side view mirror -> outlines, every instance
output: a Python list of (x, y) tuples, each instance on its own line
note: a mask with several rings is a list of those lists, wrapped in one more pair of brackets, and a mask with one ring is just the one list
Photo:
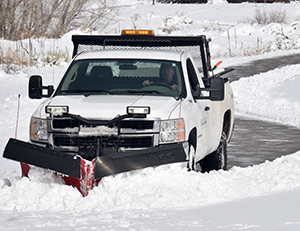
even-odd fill
[[(29, 98), (34, 99), (40, 99), (43, 97), (49, 97), (53, 94), (54, 90), (53, 86), (51, 85), (47, 86), (43, 86), (42, 83), (42, 77), (38, 75), (34, 75), (30, 77), (29, 82), (28, 90)], [(47, 90), (47, 94), (45, 95), (43, 95), (43, 89), (45, 89)]]
[(209, 92), (209, 97), (207, 93), (206, 95), (208, 96), (201, 96), (197, 99), (209, 99), (213, 101), (220, 101), (224, 100), (225, 89), (224, 88), (225, 82), (223, 78), (219, 77), (213, 77), (208, 79), (209, 87), (205, 88), (200, 88), (200, 90), (205, 92)]
[(210, 94), (209, 98), (213, 101), (220, 101), (224, 100), (224, 79), (219, 77), (212, 77), (214, 78), (210, 78)]

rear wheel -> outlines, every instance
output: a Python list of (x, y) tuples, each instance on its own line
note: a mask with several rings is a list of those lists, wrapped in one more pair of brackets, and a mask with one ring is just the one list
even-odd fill
[(204, 172), (208, 172), (214, 170), (221, 170), (219, 169), (227, 170), (227, 141), (225, 132), (223, 132), (221, 138), (219, 145), (216, 151), (215, 151), (204, 158), (205, 159), (200, 160), (201, 171)]

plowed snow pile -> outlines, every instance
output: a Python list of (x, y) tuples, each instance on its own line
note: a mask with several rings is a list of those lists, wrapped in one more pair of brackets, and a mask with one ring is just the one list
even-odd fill
[(52, 174), (40, 170), (32, 171), (30, 175), (30, 181), (28, 178), (12, 177), (1, 179), (0, 202), (0, 206), (3, 211), (16, 211), (20, 212), (29, 211), (68, 211), (73, 210), (79, 213), (89, 210), (113, 212), (119, 210), (167, 209), (180, 209), (195, 208), (200, 206), (263, 195), (289, 189), (300, 187), (300, 152), (292, 155), (279, 158), (272, 162), (268, 162), (260, 165), (246, 168), (241, 168), (235, 167), (228, 171), (213, 172), (204, 174), (193, 172), (187, 172), (185, 164), (175, 164), (140, 170), (134, 172), (119, 174), (115, 176), (105, 177), (96, 188), (91, 191), (88, 197), (83, 198), (79, 192), (71, 187), (62, 184), (59, 179), (52, 176)]
[(247, 78), (242, 78), (237, 82), (233, 82), (232, 85), (235, 97), (235, 105), (238, 112), (248, 116), (253, 116), (276, 122), (298, 127), (300, 128), (300, 93), (299, 89), (300, 83), (300, 65), (291, 65)]

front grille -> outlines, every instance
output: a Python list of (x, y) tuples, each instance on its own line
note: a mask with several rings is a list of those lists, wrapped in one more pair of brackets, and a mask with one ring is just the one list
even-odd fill
[[(122, 128), (127, 129), (133, 129), (140, 130), (153, 129), (153, 127), (154, 121), (150, 121), (144, 120), (145, 121), (133, 120), (124, 120), (126, 121), (122, 121), (116, 124), (116, 128), (117, 127), (119, 126), (122, 130)], [(58, 129), (73, 128), (81, 126), (79, 125), (81, 124), (77, 121), (72, 119), (53, 119), (52, 125), (53, 129)]]
[(70, 128), (74, 128), (79, 126), (79, 122), (75, 120), (69, 119), (53, 119), (52, 125), (54, 129), (59, 129)]
[(64, 147), (75, 146), (79, 147), (84, 146), (95, 146), (97, 145), (97, 141), (99, 138), (100, 145), (101, 147), (108, 148), (114, 147), (123, 148), (144, 148), (151, 147), (152, 143), (152, 137), (147, 136), (145, 137), (119, 137), (121, 138), (111, 136), (109, 137), (97, 137), (92, 136), (88, 137), (54, 137), (54, 143), (56, 147)]
[(153, 129), (153, 121), (137, 121), (130, 120), (126, 121), (121, 121), (120, 124), (120, 128), (127, 128), (140, 130), (147, 129)]
[(136, 119), (119, 121), (113, 128), (107, 127), (99, 127), (96, 125), (84, 125), (72, 118), (61, 117), (59, 118), (54, 118), (52, 122), (52, 143), (55, 148), (61, 151), (74, 152), (86, 159), (91, 160), (99, 155), (108, 155), (119, 152), (125, 152), (131, 150), (150, 148), (157, 145), (159, 123), (156, 121)]

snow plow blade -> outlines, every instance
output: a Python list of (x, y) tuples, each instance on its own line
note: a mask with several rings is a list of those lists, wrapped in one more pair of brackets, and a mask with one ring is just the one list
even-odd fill
[(3, 157), (13, 160), (21, 162), (43, 168), (53, 170), (53, 171), (77, 178), (81, 178), (80, 166), (81, 162), (80, 158), (75, 155), (71, 155), (67, 153), (59, 152), (48, 148), (42, 147), (37, 145), (11, 138), (5, 148), (4, 152)]
[[(112, 154), (104, 156), (100, 156), (96, 158), (94, 179), (99, 179), (103, 177), (115, 174), (144, 168), (152, 166), (156, 166), (166, 164), (186, 161), (186, 153), (188, 145), (187, 143), (181, 143), (179, 144), (172, 144), (159, 147), (154, 147), (150, 149)], [(79, 179), (82, 177), (81, 168), (81, 160), (83, 160), (80, 156), (73, 154), (56, 151), (54, 150), (11, 138), (5, 148), (3, 157), (13, 160), (50, 170)]]
[(135, 151), (119, 153), (111, 155), (103, 156), (96, 158), (95, 167), (95, 179), (99, 179), (106, 176), (138, 169), (166, 164), (186, 161), (186, 155), (188, 144), (186, 143), (181, 143), (179, 144), (171, 144), (163, 146), (158, 147), (154, 147), (150, 149)]

